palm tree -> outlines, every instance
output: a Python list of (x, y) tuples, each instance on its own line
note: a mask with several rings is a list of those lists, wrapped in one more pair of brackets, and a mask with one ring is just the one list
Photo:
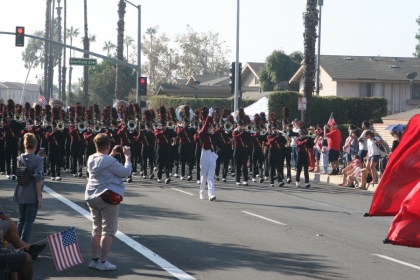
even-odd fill
[[(77, 27), (76, 29), (72, 26), (71, 25), (70, 29), (66, 29), (66, 35), (65, 37), (70, 39), (70, 44), (72, 47), (73, 38), (77, 38), (79, 35), (79, 30)], [(73, 68), (74, 67), (70, 66), (69, 73), (69, 81), (68, 92), (70, 95), (71, 91), (71, 84), (72, 72)], [(73, 58), (75, 54), (75, 51), (73, 51)], [(70, 52), (70, 57), (71, 55), (71, 50)]]
[[(44, 48), (44, 79), (43, 83), (44, 87), (44, 93), (48, 93), (48, 83), (49, 79), (48, 79), (49, 59), (49, 52), (50, 44), (46, 42), (45, 41)], [(50, 31), (49, 33), (50, 27), (50, 21), (51, 1), (53, 0), (46, 0), (46, 13), (45, 18), (46, 16), (45, 25), (45, 31), (44, 35), (45, 39), (49, 39)]]
[[(84, 36), (83, 40), (84, 46), (84, 50), (89, 50), (91, 38), (94, 39), (91, 41), (96, 41), (96, 37), (95, 35), (90, 38), (88, 35), (88, 31), (87, 10), (87, 0), (84, 0)], [(84, 105), (87, 106), (89, 97), (88, 94), (88, 88), (89, 84), (88, 75), (88, 66), (84, 66), (83, 77), (83, 87)], [(84, 53), (84, 58), (89, 58), (89, 54)]]
[[(62, 99), (65, 103), (66, 101), (66, 95), (65, 91), (66, 79), (66, 69), (67, 71), (66, 64), (66, 48), (67, 47), (63, 48), (64, 53), (63, 56), (62, 79)], [(67, 28), (66, 30), (67, 24), (67, 0), (64, 0), (64, 24), (64, 44), (66, 44), (67, 32)]]
[[(96, 36), (97, 35), (93, 34), (94, 35), (90, 34), (89, 33), (88, 38), (89, 43), (95, 43), (96, 41)], [(81, 38), (81, 43), (84, 43), (84, 37)]]
[(129, 46), (131, 46), (134, 41), (134, 39), (130, 36), (126, 36), (124, 40), (124, 44), (125, 44), (127, 49), (127, 53), (126, 58), (128, 62), (128, 50)]
[(317, 33), (316, 29), (318, 24), (318, 19), (317, 0), (307, 0), (306, 14), (305, 19), (304, 48), (304, 65), (303, 69), (304, 85), (304, 95), (306, 98), (307, 104), (307, 108), (304, 117), (304, 121), (307, 126), (311, 125), (311, 115), (312, 97), (315, 85), (314, 77), (315, 79), (316, 61), (315, 48), (317, 37)]
[(150, 84), (154, 84), (154, 79), (153, 81), (154, 73), (154, 62), (153, 43), (153, 35), (155, 35), (156, 34), (159, 27), (157, 26), (153, 27), (149, 27), (146, 31), (146, 34), (150, 36), (151, 44), (150, 59), (149, 57), (150, 63)]
[[(124, 59), (124, 31), (125, 25), (124, 18), (125, 14), (126, 4), (124, 0), (119, 0), (118, 9), (118, 14), (119, 20), (117, 24), (117, 29), (118, 33), (117, 38), (117, 59), (123, 61)], [(122, 66), (119, 64), (117, 64), (116, 72), (115, 95), (116, 99), (121, 99), (123, 94), (122, 90), (123, 76)]]
[(114, 44), (109, 40), (110, 41), (104, 41), (104, 47), (102, 49), (103, 51), (107, 51), (107, 56), (110, 56), (110, 52), (111, 50), (116, 48), (116, 45)]

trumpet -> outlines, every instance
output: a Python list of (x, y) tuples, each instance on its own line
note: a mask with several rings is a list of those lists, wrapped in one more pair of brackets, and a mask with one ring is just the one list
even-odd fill
[(283, 136), (284, 137), (288, 137), (289, 136), (289, 132), (279, 131), (279, 134)]
[(56, 129), (62, 131), (65, 127), (64, 123), (60, 122), (58, 122), (56, 126)]
[(93, 128), (93, 132), (96, 133), (100, 133), (102, 129), (102, 128), (99, 124), (95, 124)]
[(230, 133), (228, 132), (232, 131), (233, 127), (232, 122), (231, 124), (228, 120), (224, 125), (224, 131), (225, 129), (226, 133)]
[(252, 124), (250, 124), (246, 126), (245, 131), (252, 133), (255, 133), (255, 131), (253, 131), (253, 127)]
[(78, 129), (81, 133), (82, 132), (86, 130), (86, 124), (84, 122), (80, 122), (79, 124), (78, 122)]
[(315, 138), (316, 137), (316, 133), (313, 131), (311, 130), (309, 131), (307, 136), (311, 138)]
[(133, 133), (136, 128), (137, 128), (137, 123), (133, 120), (131, 120), (127, 122), (128, 129), (130, 133)]
[(15, 114), (14, 116), (14, 120), (18, 122), (20, 122), (22, 120), (22, 116), (19, 114)]
[(169, 122), (168, 120), (167, 127), (169, 129), (174, 129), (174, 123), (171, 119)]

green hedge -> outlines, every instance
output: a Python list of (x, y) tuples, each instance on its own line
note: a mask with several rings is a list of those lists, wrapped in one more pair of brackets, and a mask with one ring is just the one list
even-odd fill
[[(224, 108), (233, 108), (233, 103), (232, 99), (216, 98), (200, 98), (196, 99), (194, 98), (174, 97), (162, 96), (151, 96), (149, 108), (157, 109), (159, 106), (164, 105), (167, 107), (172, 107), (176, 108), (181, 105), (185, 105), (187, 104), (194, 110), (201, 107), (205, 105), (206, 106), (216, 108), (218, 107), (221, 111)], [(242, 100), (242, 107), (247, 107), (258, 100), (247, 100)]]
[[(313, 96), (312, 117), (312, 126), (319, 123), (326, 124), (333, 111), (335, 120), (339, 124), (353, 124), (360, 126), (363, 121), (382, 122), (381, 117), (387, 116), (387, 100), (383, 98), (350, 98), (328, 97), (323, 97)], [(269, 112), (276, 112), (278, 119), (282, 119), (282, 108), (287, 105), (290, 109), (290, 119), (298, 118), (300, 119), (301, 114), (298, 108), (298, 98), (303, 96), (300, 93), (289, 91), (285, 91), (283, 92), (277, 92), (269, 95)]]

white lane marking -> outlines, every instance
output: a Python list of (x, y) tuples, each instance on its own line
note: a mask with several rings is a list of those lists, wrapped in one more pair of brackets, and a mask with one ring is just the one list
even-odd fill
[(271, 219), (255, 214), (251, 213), (246, 211), (242, 211), (243, 213), (257, 217), (271, 222), (285, 226), (287, 225), (285, 224)]
[(331, 205), (323, 203), (318, 203), (318, 204), (326, 206), (331, 206)]
[(376, 254), (372, 254), (374, 255), (391, 261), (407, 266), (420, 270), (420, 267), (409, 263), (405, 262), (389, 257), (382, 255)]
[[(196, 280), (194, 278), (175, 266), (170, 263), (152, 251), (123, 233), (118, 230), (115, 236), (120, 240), (145, 257), (156, 264), (178, 279), (183, 280)], [(53, 197), (57, 199), (71, 208), (86, 218), (92, 221), (91, 214), (87, 211), (51, 189), (44, 185), (44, 190)]]
[(180, 190), (176, 188), (171, 188), (171, 189), (187, 194), (193, 196), (194, 194), (181, 190)]

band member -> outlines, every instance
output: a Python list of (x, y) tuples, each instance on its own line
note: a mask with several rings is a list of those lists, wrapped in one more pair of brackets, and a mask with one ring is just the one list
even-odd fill
[(142, 146), (142, 152), (141, 156), (143, 161), (142, 169), (143, 167), (143, 179), (147, 178), (147, 170), (148, 166), (150, 168), (150, 172), (149, 179), (153, 179), (154, 177), (153, 171), (154, 169), (154, 160), (155, 154), (154, 150), (155, 144), (155, 137), (153, 131), (152, 126), (149, 122), (145, 122), (145, 131), (141, 132), (137, 138), (137, 141), (140, 141)]
[[(118, 127), (119, 128), (117, 134), (119, 136), (120, 140), (120, 145), (123, 146), (127, 146), (131, 148), (134, 141), (133, 137), (128, 128), (129, 117), (130, 119), (131, 117), (130, 108), (127, 106), (123, 108), (123, 116), (122, 114), (123, 119), (123, 123), (119, 124)], [(130, 175), (127, 179), (123, 178), (123, 181), (127, 181), (129, 184), (132, 180), (131, 173)], [(121, 163), (125, 165), (125, 157), (121, 157)], [(133, 166), (138, 164), (134, 162), (134, 158), (132, 157), (133, 162)]]
[(300, 134), (299, 132), (299, 137), (296, 141), (296, 143), (298, 150), (297, 166), (296, 179), (296, 186), (300, 188), (300, 175), (303, 167), (304, 171), (305, 183), (305, 187), (308, 188), (310, 187), (309, 180), (309, 174), (308, 167), (309, 163), (308, 148), (308, 143), (312, 139), (306, 135), (306, 131), (302, 128), (304, 126), (302, 125), (301, 124)]
[(281, 150), (284, 146), (287, 140), (280, 134), (276, 123), (270, 124), (272, 130), (271, 134), (267, 135), (267, 139), (269, 150), (269, 155), (270, 177), (270, 186), (273, 187), (276, 173), (277, 170), (278, 187), (284, 186), (284, 179), (282, 173), (281, 154)]
[(176, 114), (174, 107), (170, 107), (167, 111), (167, 116), (166, 121), (171, 124), (167, 124), (166, 129), (167, 129), (174, 133), (175, 136), (170, 139), (171, 144), (170, 171), (170, 176), (172, 176), (172, 172), (175, 166), (175, 170), (174, 177), (177, 178), (179, 177), (179, 145), (179, 140), (175, 130), (175, 124), (177, 123), (177, 119)]
[[(194, 134), (195, 149), (196, 171), (197, 180), (197, 184), (201, 185), (201, 171), (200, 167), (202, 147), (201, 141), (197, 132), (196, 134)], [(200, 131), (201, 130), (203, 125), (201, 121), (201, 113), (199, 109), (194, 110), (194, 118), (195, 128), (196, 126), (198, 131)]]
[(2, 103), (0, 103), (0, 123), (1, 121), (0, 130), (0, 175), (2, 175), (6, 174), (5, 169), (5, 132), (3, 126), (3, 122), (4, 124), (5, 120), (3, 120), (3, 116), (4, 104)]
[(235, 168), (236, 180), (236, 185), (241, 185), (240, 178), (241, 180), (241, 170), (243, 173), (243, 185), (248, 185), (248, 170), (247, 166), (248, 154), (246, 143), (247, 140), (250, 139), (250, 134), (245, 131), (245, 113), (243, 108), (239, 108), (237, 116), (237, 127), (234, 131), (232, 136), (234, 140), (234, 151), (233, 155)]
[(76, 107), (76, 119), (77, 127), (71, 127), (69, 128), (71, 140), (71, 148), (70, 146), (71, 153), (72, 169), (72, 173), (74, 177), (81, 177), (82, 175), (83, 160), (84, 146), (84, 139), (83, 135), (86, 130), (86, 125), (82, 121), (81, 117), (83, 113), (83, 108), (79, 103)]
[(63, 132), (57, 128), (57, 124), (54, 120), (53, 125), (52, 132), (46, 132), (46, 138), (48, 143), (49, 149), (49, 158), (48, 160), (50, 164), (51, 172), (51, 180), (55, 180), (60, 181), (61, 179), (60, 170), (62, 162), (62, 151), (61, 147), (62, 143), (65, 139)]
[(213, 114), (213, 108), (202, 107), (201, 112), (202, 119), (206, 118), (204, 125), (201, 129), (198, 134), (202, 144), (201, 164), (201, 176), (200, 195), (200, 199), (204, 199), (204, 191), (207, 182), (209, 200), (213, 202), (216, 198), (214, 188), (214, 175), (217, 157), (217, 155), (215, 152), (215, 140), (212, 136), (213, 132), (213, 122), (212, 118)]
[[(69, 126), (66, 126), (63, 131), (66, 140), (65, 141), (65, 170), (67, 173), (71, 173), (72, 169), (71, 168), (70, 160), (71, 152), (71, 137), (70, 133)], [(72, 106), (68, 109), (69, 115), (68, 122), (70, 126), (75, 126), (75, 110), (74, 106)]]
[(289, 109), (288, 107), (284, 107), (282, 111), (283, 117), (282, 123), (283, 129), (283, 136), (285, 137), (286, 141), (285, 145), (284, 146), (281, 151), (281, 172), (283, 179), (284, 177), (284, 161), (286, 161), (286, 173), (287, 183), (290, 184), (292, 180), (291, 179), (292, 157), (292, 149), (291, 147), (292, 137), (297, 137), (300, 135), (299, 134), (293, 131), (293, 125), (289, 123)]
[[(253, 148), (252, 155), (252, 181), (256, 183), (256, 176), (258, 173), (260, 177), (259, 182), (262, 183), (264, 182), (263, 173), (263, 163), (264, 157), (263, 152), (264, 142), (267, 142), (267, 135), (265, 134), (261, 134), (260, 132), (260, 128), (258, 124), (260, 123), (260, 117), (257, 113), (254, 117), (254, 132), (255, 133), (251, 134), (251, 139)], [(258, 169), (257, 167), (258, 164)]]
[[(87, 121), (87, 129), (83, 135), (83, 136), (85, 143), (85, 151), (84, 155), (85, 161), (86, 163), (90, 155), (94, 154), (96, 152), (96, 148), (94, 143), (93, 140), (96, 135), (94, 134), (93, 129), (93, 112), (90, 108), (85, 111), (85, 118)], [(87, 178), (89, 178), (89, 174), (87, 170), (86, 169), (86, 174)]]
[(170, 169), (171, 147), (171, 138), (176, 137), (176, 133), (174, 136), (174, 131), (166, 128), (166, 110), (165, 106), (160, 106), (159, 111), (158, 109), (159, 120), (155, 127), (154, 135), (155, 135), (157, 147), (157, 163), (158, 165), (157, 182), (160, 183), (162, 182), (162, 177), (163, 169), (165, 169), (166, 178), (165, 183), (169, 184), (171, 180), (169, 173)]
[(214, 135), (217, 137), (218, 143), (218, 148), (217, 152), (218, 158), (217, 158), (215, 174), (216, 176), (216, 180), (219, 180), (220, 165), (223, 164), (222, 175), (222, 182), (226, 182), (227, 175), (229, 166), (229, 160), (232, 153), (232, 147), (231, 143), (233, 124), (226, 119), (230, 116), (231, 112), (228, 108), (223, 108), (220, 120), (220, 126), (214, 131)]
[[(188, 181), (192, 181), (192, 175), (194, 164), (194, 157), (195, 145), (194, 138), (195, 130), (190, 127), (190, 107), (187, 105), (185, 105), (182, 110), (180, 114), (183, 119), (182, 124), (179, 124), (176, 130), (180, 144), (179, 145), (179, 156), (181, 164), (181, 180), (187, 179)], [(185, 178), (185, 171), (186, 163), (188, 166), (188, 176), (189, 177)]]

